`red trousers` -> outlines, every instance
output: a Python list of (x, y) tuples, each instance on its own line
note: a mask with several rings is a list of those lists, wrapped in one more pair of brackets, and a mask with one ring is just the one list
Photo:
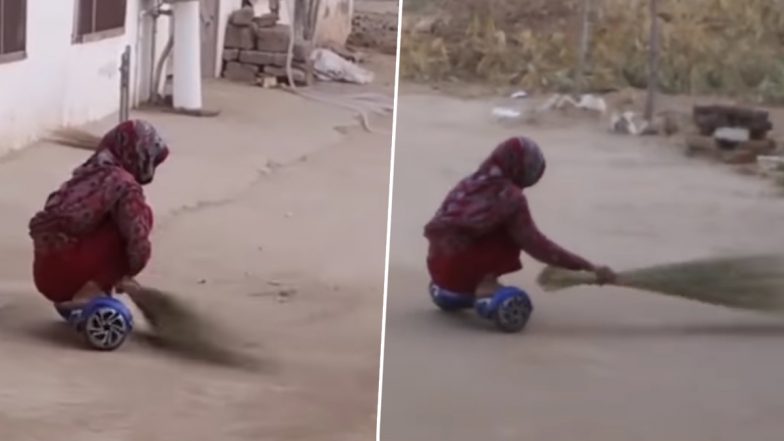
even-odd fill
[(80, 289), (89, 282), (93, 282), (109, 293), (128, 272), (128, 268), (124, 240), (113, 222), (107, 222), (98, 229), (73, 244), (55, 251), (44, 253), (36, 252), (33, 265), (34, 280), (37, 288), (45, 297), (56, 303), (70, 301)]
[(453, 292), (473, 295), (484, 278), (489, 276), (496, 277), (518, 271), (523, 268), (520, 258), (521, 249), (506, 231), (500, 230), (499, 231), (480, 238), (467, 247), (456, 252), (447, 254), (439, 253), (431, 253), (427, 262), (428, 268), (433, 282), (440, 287)]

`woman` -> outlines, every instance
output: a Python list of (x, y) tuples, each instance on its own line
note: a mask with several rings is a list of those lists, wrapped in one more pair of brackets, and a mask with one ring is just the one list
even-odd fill
[(156, 168), (167, 158), (170, 151), (153, 126), (145, 121), (135, 120), (121, 123), (103, 137), (94, 154), (82, 165), (74, 170), (72, 177), (48, 197), (43, 209), (32, 218), (29, 227), (34, 246), (33, 274), (37, 289), (61, 310), (77, 309), (96, 297), (111, 294), (116, 288), (121, 292), (138, 285), (131, 279), (145, 269), (151, 254), (150, 234), (153, 224), (153, 213), (145, 199), (143, 187), (153, 181)]
[(519, 255), (521, 251), (546, 264), (576, 271), (590, 271), (595, 273), (599, 284), (613, 282), (615, 273), (608, 267), (597, 265), (558, 246), (541, 233), (533, 221), (526, 198), (522, 190), (536, 184), (544, 174), (546, 164), (542, 153), (536, 142), (524, 137), (515, 137), (502, 142), (481, 165), (475, 173), (464, 179), (450, 192), (432, 220), (425, 226), (425, 235), (430, 243), (427, 263), (434, 285), (452, 292), (479, 298), (491, 297), (501, 286), (498, 281), (499, 276), (520, 270), (522, 266)]

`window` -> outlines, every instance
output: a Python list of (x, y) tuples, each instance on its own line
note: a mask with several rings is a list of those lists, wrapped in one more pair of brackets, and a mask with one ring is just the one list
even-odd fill
[(87, 42), (120, 35), (124, 33), (127, 0), (78, 0), (77, 5), (75, 42)]
[(26, 42), (26, 0), (0, 0), (0, 62), (18, 60), (25, 58)]

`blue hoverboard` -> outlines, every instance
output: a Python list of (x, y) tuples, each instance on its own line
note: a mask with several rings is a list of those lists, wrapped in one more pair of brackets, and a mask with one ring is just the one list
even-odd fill
[(69, 309), (56, 306), (57, 311), (61, 317), (67, 321), (76, 331), (82, 335), (88, 346), (94, 349), (104, 351), (112, 351), (120, 347), (131, 333), (133, 329), (133, 317), (129, 308), (120, 301), (112, 297), (98, 297), (93, 299), (81, 309)]
[(500, 289), (491, 297), (477, 300), (472, 296), (455, 293), (439, 287), (431, 282), (429, 291), (431, 298), (438, 308), (447, 312), (454, 312), (464, 310), (474, 309), (480, 317), (493, 322), (502, 332), (513, 333), (520, 332), (527, 325), (534, 308), (529, 295), (521, 289), (513, 287), (504, 287)]

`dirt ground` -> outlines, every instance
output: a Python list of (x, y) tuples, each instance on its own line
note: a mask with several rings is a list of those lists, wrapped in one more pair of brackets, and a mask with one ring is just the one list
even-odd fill
[(527, 330), (522, 335), (504, 335), (471, 314), (454, 317), (438, 312), (427, 297), (426, 246), (421, 230), (451, 186), (474, 169), (498, 140), (521, 132), (540, 141), (550, 165), (542, 183), (528, 193), (538, 225), (555, 240), (595, 261), (623, 269), (652, 264), (736, 253), (780, 251), (784, 245), (784, 205), (772, 186), (713, 164), (684, 157), (680, 151), (657, 140), (612, 135), (595, 122), (556, 118), (532, 127), (503, 127), (491, 119), (492, 99), (463, 100), (419, 92), (403, 95), (399, 98), (381, 425), (382, 441), (478, 440), (619, 441), (693, 440), (697, 441), (780, 440), (782, 431), (781, 414), (784, 409), (784, 354), (781, 350), (784, 321), (625, 289), (586, 287), (545, 296), (533, 281), (542, 266), (524, 258), (526, 268), (505, 281), (529, 289), (537, 307)]
[[(10, 441), (169, 440), (368, 440), (375, 434), (390, 147), (390, 135), (363, 132), (350, 112), (281, 92), (215, 81), (205, 87), (205, 104), (223, 111), (217, 119), (198, 119), (159, 113), (135, 114), (156, 124), (172, 146), (172, 155), (147, 191), (156, 213), (153, 260), (139, 281), (176, 293), (237, 338), (231, 344), (262, 361), (260, 369), (250, 371), (187, 360), (148, 344), (142, 328), (116, 353), (99, 353), (83, 349), (74, 333), (58, 319), (51, 306), (35, 291), (31, 281), (31, 246), (26, 223), (53, 189), (87, 156), (86, 152), (45, 144), (36, 145), (0, 160), (0, 313), (0, 439)], [(391, 131), (391, 117), (374, 119), (376, 129)], [(376, 56), (377, 65), (394, 67), (394, 60)], [(107, 120), (90, 127), (98, 133), (113, 124)], [(373, 87), (391, 94), (388, 82)]]

